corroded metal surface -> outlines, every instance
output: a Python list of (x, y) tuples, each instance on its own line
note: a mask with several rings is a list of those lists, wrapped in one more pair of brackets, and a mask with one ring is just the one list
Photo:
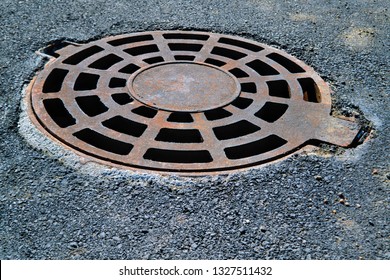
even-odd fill
[(329, 87), (310, 66), (280, 50), (243, 38), (212, 33), (175, 31), (154, 31), (109, 37), (80, 46), (70, 45), (57, 51), (58, 57), (52, 59), (32, 82), (29, 90), (30, 116), (43, 132), (55, 137), (61, 143), (83, 154), (107, 163), (130, 168), (193, 174), (232, 170), (256, 165), (283, 157), (310, 143), (325, 142), (346, 147), (350, 145), (358, 132), (354, 123), (330, 117), (331, 103)]
[(211, 65), (204, 64), (193, 62), (171, 62), (155, 64), (147, 68), (140, 69), (139, 73), (135, 73), (129, 80), (128, 85), (131, 95), (135, 98), (148, 106), (163, 110), (181, 112), (200, 112), (217, 108), (222, 107), (234, 101), (240, 95), (240, 86), (236, 78), (230, 73)]

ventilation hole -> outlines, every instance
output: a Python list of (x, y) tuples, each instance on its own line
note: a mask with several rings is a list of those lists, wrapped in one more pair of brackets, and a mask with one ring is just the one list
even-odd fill
[(163, 57), (159, 56), (158, 57), (154, 57), (142, 60), (145, 62), (149, 64), (153, 64), (157, 63), (162, 62), (164, 61)]
[(272, 54), (267, 55), (267, 57), (273, 60), (281, 65), (286, 68), (289, 72), (294, 73), (302, 73), (306, 71), (303, 69), (295, 63), (287, 58), (279, 54), (275, 53), (270, 53)]
[(116, 94), (112, 94), (111, 96), (114, 101), (120, 105), (124, 105), (132, 102), (134, 100), (126, 93), (114, 93)]
[(202, 143), (203, 139), (200, 133), (197, 129), (176, 129), (162, 128), (155, 139), (157, 141), (169, 142), (180, 143)]
[(64, 128), (76, 124), (76, 120), (73, 117), (68, 111), (65, 107), (63, 101), (60, 99), (46, 99), (42, 101), (47, 112), (53, 120), (59, 127)]
[(104, 49), (98, 46), (92, 46), (77, 53), (71, 56), (63, 61), (64, 64), (76, 65), (80, 63), (80, 62), (93, 55), (104, 50)]
[(259, 46), (249, 43), (241, 41), (228, 38), (221, 38), (217, 41), (224, 44), (227, 44), (243, 48), (251, 51), (256, 52), (263, 50), (263, 48)]
[(233, 50), (225, 48), (219, 47), (214, 47), (211, 52), (213, 54), (229, 58), (234, 60), (238, 60), (248, 55), (244, 53), (243, 53)]
[(167, 121), (171, 122), (182, 123), (189, 123), (193, 122), (193, 119), (190, 113), (176, 112), (172, 112), (174, 113), (171, 113), (167, 120)]
[(147, 150), (144, 156), (144, 159), (160, 162), (179, 163), (186, 163), (190, 164), (197, 163), (208, 163), (213, 161), (209, 151), (205, 150), (187, 151), (170, 150), (151, 148)]
[(67, 70), (55, 68), (51, 72), (47, 77), (44, 83), (42, 91), (43, 93), (58, 92), (60, 91), (64, 80), (66, 76), (69, 71)]
[(157, 113), (157, 110), (144, 106), (143, 106), (136, 108), (132, 110), (132, 112), (141, 116), (149, 118), (153, 118)]
[(88, 67), (96, 69), (105, 70), (106, 70), (115, 64), (123, 60), (124, 59), (120, 57), (113, 54), (110, 54), (106, 56), (99, 59), (88, 66)]
[(222, 66), (226, 64), (225, 62), (218, 60), (210, 58), (209, 58), (205, 60), (205, 63), (211, 64), (217, 66), (221, 67)]
[(87, 128), (73, 134), (74, 136), (90, 145), (103, 150), (113, 153), (121, 155), (125, 155), (129, 154), (133, 147), (133, 145), (117, 140), (110, 138), (88, 128)]
[(91, 117), (101, 114), (107, 111), (108, 111), (108, 109), (101, 101), (99, 97), (94, 95), (95, 96), (87, 96), (77, 97), (75, 98), (78, 105), (83, 112), (87, 115)]
[(263, 76), (276, 75), (280, 73), (267, 64), (259, 60), (255, 60), (246, 64), (248, 66), (254, 70), (259, 74)]
[(195, 59), (195, 56), (180, 55), (176, 55), (174, 56), (175, 60), (179, 60), (192, 61)]
[(103, 122), (102, 121), (103, 126), (121, 133), (129, 135), (136, 137), (140, 137), (143, 134), (147, 127), (147, 125), (130, 120), (125, 118), (121, 116), (116, 116), (112, 118)]
[(216, 108), (218, 109), (215, 109), (204, 112), (204, 114), (207, 119), (207, 120), (212, 121), (222, 119), (228, 117), (232, 115), (232, 113), (221, 108)]
[(159, 47), (158, 49), (157, 45), (147, 45), (145, 46), (140, 46), (132, 48), (126, 49), (124, 51), (129, 54), (133, 56), (136, 56), (148, 53), (159, 52)]
[(111, 78), (110, 82), (109, 83), (109, 87), (112, 88), (125, 87), (126, 85), (126, 81), (125, 79), (117, 78)]
[(92, 90), (97, 88), (97, 83), (100, 77), (101, 76), (93, 74), (85, 73), (80, 73), (75, 82), (74, 86), (74, 90), (79, 91), (88, 90)]
[(268, 81), (267, 84), (269, 91), (269, 95), (272, 96), (284, 98), (290, 98), (290, 90), (287, 81), (283, 80), (277, 80), (275, 81)]
[(250, 106), (253, 102), (253, 100), (248, 98), (239, 97), (233, 101), (232, 104), (233, 105), (238, 108), (241, 109), (245, 109)]
[(249, 143), (241, 145), (230, 147), (224, 149), (227, 158), (232, 160), (245, 158), (254, 156), (268, 152), (278, 148), (282, 146), (287, 143), (287, 141), (275, 135), (271, 135), (262, 139)]
[(129, 74), (131, 74), (135, 72), (139, 69), (140, 69), (140, 67), (134, 64), (130, 64), (128, 65), (123, 68), (119, 70), (119, 72)]
[(153, 40), (153, 39), (152, 35), (139, 35), (141, 36), (136, 36), (123, 38), (115, 40), (108, 42), (110, 45), (114, 46), (118, 46), (122, 45), (127, 44), (138, 42), (147, 41)]
[(255, 116), (261, 119), (270, 123), (272, 123), (279, 119), (286, 111), (288, 107), (288, 105), (279, 103), (270, 102), (266, 102), (262, 108), (256, 113), (255, 112)]
[(170, 34), (163, 34), (163, 37), (166, 39), (178, 39), (195, 40), (201, 40), (205, 41), (208, 40), (209, 36), (208, 35), (194, 34), (187, 34), (177, 33), (174, 33)]
[(319, 90), (316, 84), (312, 78), (300, 78), (302, 79), (298, 79), (298, 81), (302, 89), (303, 95), (303, 99), (306, 101), (317, 103), (320, 103), (321, 101), (321, 95)]
[(169, 43), (168, 45), (170, 49), (170, 50), (175, 51), (192, 51), (196, 52), (200, 51), (203, 46), (204, 45), (198, 44), (194, 44), (176, 43)]
[(257, 126), (245, 120), (243, 120), (235, 123), (224, 126), (217, 127), (213, 128), (214, 133), (218, 140), (224, 140), (236, 138), (250, 134), (260, 130), (261, 129)]
[(241, 91), (251, 93), (255, 93), (257, 92), (257, 88), (255, 83), (251, 82), (247, 83), (243, 83), (239, 84), (241, 85)]
[(249, 77), (249, 75), (245, 72), (242, 70), (238, 68), (235, 68), (228, 71), (233, 74), (235, 77), (240, 78)]

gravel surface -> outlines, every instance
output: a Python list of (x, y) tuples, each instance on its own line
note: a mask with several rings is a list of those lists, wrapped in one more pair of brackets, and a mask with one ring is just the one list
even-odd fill
[[(390, 259), (389, 240), (389, 135), (389, 1), (362, 0), (336, 1), (268, 1), (264, 0), (178, 1), (91, 1), (31, 1), (1, 0), (0, 8), (0, 157), (0, 259)], [(229, 175), (198, 178), (186, 178), (132, 173), (72, 163), (72, 157), (54, 148), (30, 131), (21, 106), (22, 90), (45, 61), (34, 52), (52, 42), (63, 40), (83, 42), (109, 35), (156, 29), (174, 29), (203, 30), (238, 35), (283, 49), (312, 66), (333, 87), (334, 113), (356, 118), (361, 123), (372, 122), (373, 131), (365, 143), (353, 149), (324, 147), (313, 153), (302, 153), (277, 163)]]

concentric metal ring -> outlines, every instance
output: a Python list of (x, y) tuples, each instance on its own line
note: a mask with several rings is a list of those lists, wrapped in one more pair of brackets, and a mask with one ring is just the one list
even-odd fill
[[(299, 60), (277, 49), (243, 38), (212, 33), (175, 31), (154, 31), (108, 37), (80, 46), (68, 46), (58, 51), (58, 57), (51, 60), (33, 81), (29, 95), (31, 106), (31, 115), (39, 124), (40, 129), (58, 139), (61, 143), (78, 151), (108, 163), (139, 169), (192, 174), (231, 170), (255, 165), (283, 157), (313, 140), (324, 141), (348, 147), (356, 133), (351, 123), (330, 117), (331, 101), (329, 88), (314, 70)], [(134, 88), (134, 80), (139, 82)], [(141, 77), (139, 73), (148, 73)]]

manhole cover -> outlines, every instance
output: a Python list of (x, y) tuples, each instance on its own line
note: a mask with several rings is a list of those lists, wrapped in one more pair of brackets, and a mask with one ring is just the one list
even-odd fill
[(60, 49), (29, 86), (30, 115), (41, 130), (55, 137), (63, 144), (85, 154), (112, 164), (141, 169), (192, 174), (229, 170), (252, 166), (277, 159), (295, 151), (307, 144), (326, 142), (342, 146), (350, 146), (356, 134), (355, 124), (330, 116), (331, 103), (329, 86), (309, 66), (280, 50), (243, 38), (212, 33), (176, 31), (154, 31), (109, 37), (78, 46), (70, 45)]

